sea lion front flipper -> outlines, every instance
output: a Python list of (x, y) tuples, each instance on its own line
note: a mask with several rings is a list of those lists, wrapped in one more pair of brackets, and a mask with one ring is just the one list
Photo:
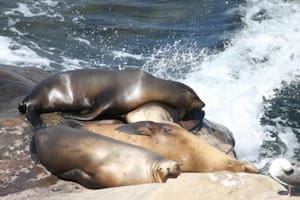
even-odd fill
[(38, 158), (36, 147), (35, 142), (35, 136), (33, 136), (30, 143), (30, 156), (33, 162), (36, 164), (40, 163), (39, 159)]
[(120, 132), (131, 134), (142, 135), (152, 136), (151, 125), (152, 122), (135, 122), (137, 123), (126, 124), (122, 125), (115, 129), (116, 130)]
[(98, 116), (104, 111), (111, 106), (109, 102), (105, 102), (107, 103), (97, 104), (95, 104), (92, 108), (88, 109), (90, 110), (85, 112), (79, 113), (61, 113), (63, 117), (72, 119), (86, 121), (95, 119)]
[(39, 114), (34, 106), (29, 105), (27, 108), (26, 115), (27, 120), (29, 121), (34, 129), (35, 130), (37, 130), (44, 127), (44, 124)]
[(97, 184), (92, 175), (89, 174), (79, 169), (74, 169), (70, 170), (60, 174), (56, 174), (58, 177), (65, 180), (74, 181), (81, 184), (86, 187), (91, 188), (99, 188), (99, 184)]
[(189, 131), (193, 133), (194, 134), (198, 132), (202, 127), (203, 125), (202, 121), (196, 120), (189, 120), (185, 121), (180, 121), (179, 124), (180, 126)]
[(62, 125), (68, 126), (74, 128), (79, 128), (85, 124), (76, 120), (70, 119), (65, 119), (61, 122), (61, 126)]
[(183, 118), (182, 121), (189, 121), (194, 123), (193, 126), (188, 128), (187, 130), (188, 130), (194, 133), (198, 131), (202, 128), (204, 116), (205, 116), (205, 111), (204, 111), (200, 109), (194, 109)]

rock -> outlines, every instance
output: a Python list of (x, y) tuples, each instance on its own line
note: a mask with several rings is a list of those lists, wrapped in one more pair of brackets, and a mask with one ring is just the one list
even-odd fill
[[(21, 68), (10, 66), (0, 66), (0, 88), (1, 92), (0, 101), (0, 189), (0, 196), (1, 196), (31, 188), (51, 185), (58, 181), (56, 177), (50, 175), (49, 172), (39, 165), (34, 164), (31, 160), (29, 148), (32, 135), (32, 131), (25, 120), (24, 115), (20, 115), (17, 109), (18, 104), (26, 93), (30, 91), (33, 86), (48, 75), (49, 73), (36, 68)], [(43, 116), (48, 123), (53, 124), (59, 122), (59, 117), (54, 114), (48, 114)]]
[(213, 146), (214, 146), (221, 151), (235, 158), (236, 158), (236, 153), (234, 149), (235, 143), (235, 141), (233, 135), (230, 131), (229, 129), (222, 125), (214, 122), (212, 122), (207, 119), (203, 119), (203, 121), (202, 128), (194, 134), (200, 137), (206, 141)]
[[(285, 190), (285, 188), (267, 176), (240, 173), (222, 172), (216, 172), (214, 173), (185, 173), (181, 175), (176, 179), (170, 179), (165, 183), (159, 183), (120, 187), (97, 190), (91, 190), (79, 188), (66, 191), (58, 189), (59, 190), (50, 190), (46, 188), (37, 188), (6, 196), (3, 200), (22, 200), (26, 199), (35, 200), (41, 199), (50, 200), (67, 200), (96, 199), (133, 200), (166, 200), (164, 199), (181, 200), (185, 199), (192, 200), (206, 199), (209, 200), (218, 200), (222, 199), (231, 200), (278, 200), (279, 198), (278, 192)], [(290, 199), (300, 199), (297, 197), (293, 197)], [(48, 188), (54, 188), (52, 186)]]
[(0, 97), (0, 117), (3, 116), (5, 117), (18, 115), (17, 108), (18, 104), (26, 93), (29, 92), (34, 85), (49, 75), (49, 73), (40, 69), (36, 68), (24, 68), (9, 66), (0, 66), (0, 90), (2, 95)]

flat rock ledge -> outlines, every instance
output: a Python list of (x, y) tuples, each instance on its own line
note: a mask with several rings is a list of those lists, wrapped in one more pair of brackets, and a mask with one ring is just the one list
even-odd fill
[[(183, 173), (176, 179), (170, 179), (165, 183), (158, 183), (119, 187), (111, 188), (107, 189), (91, 190), (83, 188), (77, 184), (73, 183), (67, 188), (59, 183), (54, 186), (35, 188), (23, 191), (19, 193), (11, 194), (2, 198), (4, 200), (23, 200), (27, 199), (34, 200), (42, 199), (49, 200), (90, 200), (103, 199), (126, 200), (167, 200), (165, 199), (180, 200), (184, 199), (193, 200), (205, 199), (208, 200), (218, 200), (222, 199), (231, 200), (277, 200), (285, 197), (280, 196), (279, 193), (286, 190), (285, 188), (269, 177), (264, 175), (226, 172), (216, 172), (214, 173)], [(289, 199), (300, 199), (300, 194), (295, 194)], [(62, 186), (65, 188), (60, 188)]]

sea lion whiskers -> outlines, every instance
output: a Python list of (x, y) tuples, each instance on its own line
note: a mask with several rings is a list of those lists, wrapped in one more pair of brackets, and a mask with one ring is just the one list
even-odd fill
[(167, 181), (168, 178), (175, 178), (180, 175), (181, 172), (180, 165), (176, 162), (172, 160), (155, 160), (152, 164), (151, 168), (150, 169), (150, 174), (153, 182), (158, 182), (162, 183)]

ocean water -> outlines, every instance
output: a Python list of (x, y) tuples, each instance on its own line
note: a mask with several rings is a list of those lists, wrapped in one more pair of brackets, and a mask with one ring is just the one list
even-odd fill
[(101, 1), (89, 0), (81, 1), (67, 0), (63, 1), (53, 0), (2, 0), (0, 4), (0, 64), (14, 65), (19, 67), (30, 66), (56, 71), (85, 68), (114, 68), (121, 69), (131, 67), (143, 69), (157, 76), (184, 82), (192, 87), (206, 103), (205, 111), (208, 119), (223, 124), (232, 131), (236, 140), (236, 149), (239, 159), (252, 162), (262, 169), (274, 158), (283, 157), (300, 160), (300, 2), (296, 0), (174, 0), (147, 0), (143, 1), (129, 0), (105, 0)]

